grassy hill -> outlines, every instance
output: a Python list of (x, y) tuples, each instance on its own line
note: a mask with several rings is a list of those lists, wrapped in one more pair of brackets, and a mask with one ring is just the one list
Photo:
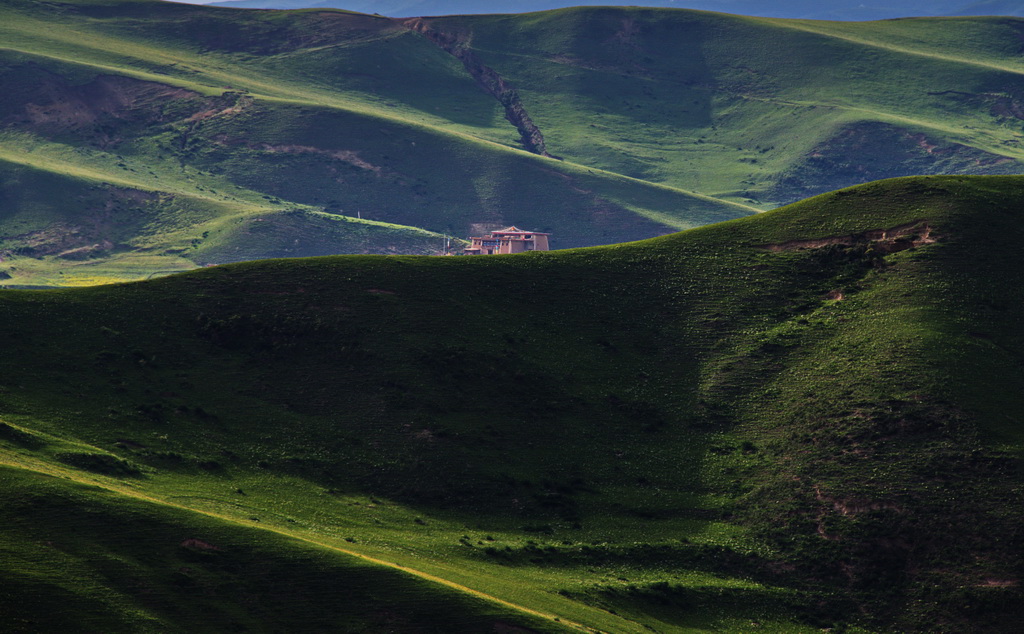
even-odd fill
[(1008, 18), (953, 18), (864, 23), (789, 21), (679, 10), (600, 7), (508, 16), (466, 16), (421, 20), (393, 19), (329, 10), (286, 12), (240, 11), (148, 0), (69, 0), (53, 3), (11, 0), (0, 6), (0, 87), (0, 170), (6, 183), (0, 205), (0, 275), (6, 284), (70, 285), (133, 279), (213, 263), (276, 256), (336, 253), (439, 253), (447, 235), (459, 238), (502, 224), (552, 232), (558, 249), (635, 240), (744, 215), (855, 183), (904, 174), (1008, 174), (1021, 170), (1020, 20)]
[[(474, 231), (514, 222), (556, 233), (561, 247), (636, 239), (754, 212), (753, 208), (513, 150), (517, 137), (498, 101), (481, 91), (456, 60), (419, 35), (389, 20), (340, 12), (287, 14), (241, 13), (152, 1), (5, 4), (2, 8), (5, 48), (0, 53), (0, 82), (7, 93), (0, 119), (4, 130), (0, 156), (9, 171), (42, 170), (62, 184), (45, 192), (14, 186), (0, 219), (8, 259), (37, 258), (12, 264), (11, 283), (91, 283), (101, 273), (84, 274), (60, 255), (68, 249), (91, 248), (93, 268), (111, 272), (128, 260), (141, 263), (120, 279), (213, 262), (283, 255), (317, 255), (327, 252), (440, 253), (444, 234), (460, 238)], [(107, 207), (78, 202), (76, 191), (93, 187), (138, 200), (131, 211), (142, 224), (113, 233), (93, 230)], [(256, 244), (247, 229), (256, 219), (289, 226)], [(80, 236), (75, 244), (65, 244), (69, 233)], [(46, 245), (39, 245), (39, 231), (47, 232)]]
[(774, 204), (877, 178), (918, 173), (1019, 172), (1019, 121), (1013, 113), (1018, 64), (1015, 19), (925, 19), (863, 24), (770, 20), (681, 11), (569, 9), (527, 16), (435, 19), (427, 22), (429, 29), (460, 34), (481, 59), (517, 86), (523, 102), (545, 134), (548, 149), (571, 160), (666, 184), (684, 184), (722, 198)]
[(892, 180), (839, 191), (767, 213), (635, 243), (541, 254), (471, 258), (347, 256), (234, 264), (135, 284), (0, 294), (0, 460), (5, 582), (0, 597), (6, 625), (30, 631), (86, 622), (93, 631), (300, 628), (357, 631), (746, 631), (755, 626), (770, 631), (1003, 631), (1021, 618), (1021, 484), (1024, 272), (1018, 259), (1022, 177), (924, 177)]
[(1013, 15), (1017, 16), (1024, 15), (1024, 4), (1016, 0), (983, 0), (973, 3), (951, 14), (956, 15)]

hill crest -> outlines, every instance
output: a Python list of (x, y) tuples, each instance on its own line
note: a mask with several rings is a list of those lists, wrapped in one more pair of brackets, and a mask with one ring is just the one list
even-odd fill
[[(84, 289), (0, 294), (5, 354), (0, 361), (0, 457), (23, 478), (32, 471), (71, 477), (111, 492), (100, 516), (120, 517), (115, 501), (129, 491), (215, 515), (223, 525), (178, 532), (220, 547), (210, 531), (271, 529), (399, 564), (558, 618), (609, 632), (676, 628), (735, 629), (754, 620), (784, 629), (966, 627), (994, 630), (1019, 613), (1020, 523), (1014, 500), (1020, 483), (1020, 337), (1019, 201), (1024, 198), (1022, 177), (901, 178), (838, 191), (771, 212), (631, 244), (487, 258), (341, 256), (240, 263), (140, 283)], [(18, 549), (47, 540), (57, 530), (46, 510), (20, 506), (34, 528)], [(218, 556), (212, 551), (188, 572), (189, 583), (208, 584)], [(89, 499), (67, 480), (51, 479), (47, 485), (65, 491), (71, 509)], [(194, 526), (190, 515), (146, 511), (168, 526)], [(149, 605), (116, 574), (108, 578), (132, 605)], [(153, 612), (162, 623), (183, 623), (185, 613)], [(168, 589), (146, 563), (134, 573)], [(277, 557), (288, 551), (272, 540), (259, 542)], [(105, 607), (105, 618), (128, 618), (120, 608)], [(60, 514), (72, 526), (92, 514)]]

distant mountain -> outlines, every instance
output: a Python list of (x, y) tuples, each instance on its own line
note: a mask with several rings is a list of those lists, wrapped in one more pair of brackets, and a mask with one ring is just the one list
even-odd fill
[[(1008, 9), (990, 10), (964, 8), (964, 0), (910, 0), (898, 3), (858, 2), (851, 0), (793, 0), (769, 3), (755, 0), (645, 0), (643, 6), (666, 8), (683, 8), (714, 11), (753, 16), (835, 20), (872, 20), (914, 16), (962, 15), (977, 14), (981, 11), (996, 13), (1014, 13)], [(269, 9), (334, 8), (399, 17), (431, 15), (521, 13), (583, 5), (594, 6), (609, 6), (631, 4), (620, 0), (403, 0), (228, 0), (212, 3), (216, 6)], [(1020, 3), (1009, 0), (992, 0), (978, 5), (1013, 5), (1020, 11)]]
[(997, 15), (1012, 16), (1024, 16), (1024, 1), (1018, 0), (984, 0), (972, 4), (962, 9), (951, 13), (950, 15), (959, 15), (963, 16), (978, 15), (986, 15), (993, 16)]

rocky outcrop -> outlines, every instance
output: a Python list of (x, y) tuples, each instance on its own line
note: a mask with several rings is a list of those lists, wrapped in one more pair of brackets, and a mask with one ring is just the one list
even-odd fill
[(458, 34), (435, 30), (424, 18), (413, 18), (402, 22), (405, 27), (422, 35), (445, 51), (460, 60), (466, 69), (480, 87), (499, 101), (505, 110), (505, 118), (520, 132), (522, 146), (530, 152), (548, 157), (553, 157), (547, 151), (543, 134), (530, 117), (522, 103), (517, 90), (496, 71), (485, 65), (475, 53), (467, 45), (466, 39)]
[(822, 248), (835, 245), (850, 246), (861, 244), (870, 245), (875, 251), (886, 254), (935, 243), (937, 238), (927, 221), (918, 221), (887, 229), (871, 230), (863, 233), (804, 240), (794, 240), (775, 244), (763, 245), (761, 248), (774, 252)]

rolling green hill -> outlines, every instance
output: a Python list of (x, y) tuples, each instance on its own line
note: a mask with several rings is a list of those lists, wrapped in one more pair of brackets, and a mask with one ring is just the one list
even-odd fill
[(848, 188), (767, 213), (630, 244), (538, 254), (476, 258), (345, 256), (234, 264), (135, 284), (0, 294), (0, 440), (3, 571), (0, 605), (6, 629), (36, 631), (77, 624), (93, 631), (343, 630), (348, 631), (820, 631), (1004, 631), (1021, 618), (1021, 529), (1024, 269), (1018, 256), (1023, 177), (918, 177)]
[(910, 174), (995, 174), (1021, 171), (1020, 20), (1009, 18), (956, 18), (840, 23), (749, 18), (683, 10), (602, 7), (527, 14), (395, 20), (331, 10), (280, 12), (230, 10), (149, 0), (6, 1), (0, 8), (0, 85), (6, 94), (0, 108), (0, 253), (2, 284), (76, 285), (132, 279), (215, 263), (255, 258), (336, 253), (440, 253), (444, 241), (508, 223), (551, 232), (557, 249), (634, 240), (741, 216), (858, 182)]
[[(754, 212), (753, 208), (514, 150), (516, 130), (504, 121), (500, 102), (481, 91), (456, 60), (400, 23), (342, 12), (285, 14), (243, 13), (152, 1), (62, 3), (9, 2), (0, 7), (5, 48), (0, 53), (0, 83), (7, 92), (0, 118), (5, 131), (0, 146), (0, 166), (12, 173), (0, 222), (11, 283), (78, 284), (139, 277), (143, 274), (229, 260), (344, 252), (441, 253), (444, 234), (463, 237), (473, 231), (517, 222), (556, 233), (561, 247), (636, 239)], [(102, 228), (108, 208), (103, 196), (136, 200), (125, 207), (136, 219), (114, 232)], [(53, 184), (40, 192), (33, 181), (17, 185), (25, 169)], [(270, 222), (278, 229), (253, 238), (253, 222)], [(76, 263), (83, 249), (90, 254), (88, 266)], [(81, 190), (105, 193), (80, 201)]]
[(956, 15), (1014, 15), (1018, 16), (1024, 14), (1024, 4), (1017, 0), (983, 0), (973, 3), (951, 14)]

